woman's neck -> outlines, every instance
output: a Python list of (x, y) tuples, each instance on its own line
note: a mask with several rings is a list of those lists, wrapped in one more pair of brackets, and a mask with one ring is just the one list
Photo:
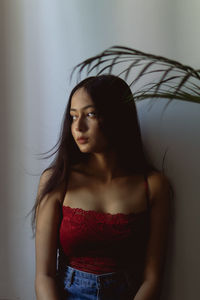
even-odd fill
[(87, 171), (90, 175), (95, 177), (105, 183), (107, 183), (111, 182), (114, 178), (122, 176), (126, 174), (126, 173), (121, 167), (120, 169), (119, 161), (118, 161), (116, 153), (112, 151), (108, 151), (105, 153), (92, 153), (87, 162)]

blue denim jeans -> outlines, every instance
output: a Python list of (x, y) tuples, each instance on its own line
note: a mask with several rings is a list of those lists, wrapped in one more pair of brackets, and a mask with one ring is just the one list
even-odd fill
[(61, 299), (64, 300), (133, 300), (136, 293), (139, 288), (137, 284), (134, 284), (127, 273), (123, 271), (100, 274), (97, 274), (85, 272), (71, 267), (67, 265), (61, 277), (59, 277), (59, 288), (63, 290), (61, 290)]

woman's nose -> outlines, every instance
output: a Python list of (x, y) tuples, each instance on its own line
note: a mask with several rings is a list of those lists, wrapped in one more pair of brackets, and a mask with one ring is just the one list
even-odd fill
[(76, 128), (74, 128), (78, 131), (83, 131), (87, 130), (87, 126), (85, 121), (84, 118), (80, 117), (77, 121), (76, 124)]

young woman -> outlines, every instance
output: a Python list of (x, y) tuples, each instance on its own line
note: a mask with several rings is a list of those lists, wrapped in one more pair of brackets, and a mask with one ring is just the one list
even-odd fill
[(170, 192), (170, 185), (168, 179), (160, 172), (148, 163), (144, 154), (135, 103), (129, 86), (120, 78), (112, 75), (103, 75), (87, 78), (79, 83), (71, 92), (63, 121), (57, 155), (49, 167), (41, 174), (35, 206), (33, 210), (33, 229), (36, 223), (36, 268), (35, 287), (37, 300), (84, 299), (115, 300), (119, 299), (146, 300), (159, 299), (162, 272), (164, 260), (167, 236)]

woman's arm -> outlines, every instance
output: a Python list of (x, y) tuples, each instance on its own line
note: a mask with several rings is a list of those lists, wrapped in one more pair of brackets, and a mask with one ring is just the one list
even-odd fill
[[(36, 258), (35, 288), (37, 300), (59, 300), (59, 297), (56, 285), (55, 277), (56, 275), (57, 251), (57, 246), (59, 228), (60, 220), (60, 204), (59, 200), (58, 193), (53, 193), (53, 194), (45, 196), (37, 209), (36, 216), (36, 236), (35, 240)], [(48, 170), (42, 174), (40, 180), (38, 191), (39, 194), (42, 188), (50, 174)]]
[(167, 178), (163, 174), (159, 173), (154, 174), (148, 178), (150, 190), (152, 206), (151, 205), (150, 228), (150, 235), (148, 244), (147, 249), (146, 261), (144, 273), (144, 280), (134, 299), (135, 300), (158, 300), (160, 296), (161, 281), (162, 277), (166, 248), (167, 236), (168, 232), (169, 214), (170, 187)]

